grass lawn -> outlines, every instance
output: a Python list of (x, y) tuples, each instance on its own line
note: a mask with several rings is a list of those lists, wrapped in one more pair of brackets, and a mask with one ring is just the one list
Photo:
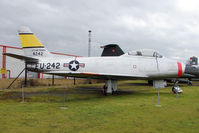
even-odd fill
[[(102, 84), (82, 85), (63, 87), (47, 87), (25, 88), (25, 103), (20, 103), (21, 99), (21, 89), (0, 90), (0, 132), (5, 133), (36, 133), (34, 132), (43, 133), (49, 132), (56, 133), (54, 132), (69, 133), (156, 133), (163, 132), (167, 133), (170, 132), (199, 133), (199, 86), (181, 86), (184, 93), (178, 96), (178, 100), (171, 92), (171, 86), (160, 90), (160, 103), (163, 107), (156, 107), (157, 102), (157, 90), (152, 89), (152, 87), (145, 84), (145, 81), (123, 81), (119, 83), (119, 89), (121, 90), (117, 96), (102, 96), (98, 88), (102, 86)], [(62, 109), (64, 96), (64, 91), (66, 100), (65, 104), (68, 109)]]

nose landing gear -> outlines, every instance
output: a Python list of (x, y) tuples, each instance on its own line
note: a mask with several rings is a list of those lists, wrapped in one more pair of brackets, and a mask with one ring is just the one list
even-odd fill
[(107, 80), (106, 79), (105, 84), (102, 89), (102, 95), (106, 96), (108, 93), (114, 95), (116, 95), (117, 87), (117, 81), (115, 80)]

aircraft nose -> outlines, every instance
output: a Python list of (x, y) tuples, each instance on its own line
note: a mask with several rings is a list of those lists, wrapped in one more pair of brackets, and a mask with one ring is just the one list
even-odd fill
[(178, 77), (181, 77), (182, 76), (184, 72), (185, 66), (182, 62), (177, 62), (178, 68)]

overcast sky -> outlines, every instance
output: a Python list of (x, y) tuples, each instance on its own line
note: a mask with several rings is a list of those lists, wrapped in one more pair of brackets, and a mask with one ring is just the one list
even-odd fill
[(113, 43), (119, 44), (122, 49), (126, 52), (137, 49), (154, 49), (166, 56), (178, 58), (188, 58), (194, 55), (199, 56), (199, 0), (0, 0), (0, 44), (21, 47), (19, 39), (17, 35), (17, 31), (20, 26), (28, 26), (45, 46), (50, 51), (86, 56), (88, 52), (88, 30), (92, 30), (92, 47), (91, 56), (99, 56), (103, 50), (99, 47), (102, 45)]

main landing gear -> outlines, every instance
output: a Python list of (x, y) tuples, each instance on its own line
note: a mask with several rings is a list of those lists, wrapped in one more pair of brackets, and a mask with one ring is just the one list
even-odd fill
[(106, 95), (105, 96), (108, 94), (116, 95), (117, 87), (117, 81), (115, 80), (105, 80), (105, 84), (102, 89), (102, 95)]

